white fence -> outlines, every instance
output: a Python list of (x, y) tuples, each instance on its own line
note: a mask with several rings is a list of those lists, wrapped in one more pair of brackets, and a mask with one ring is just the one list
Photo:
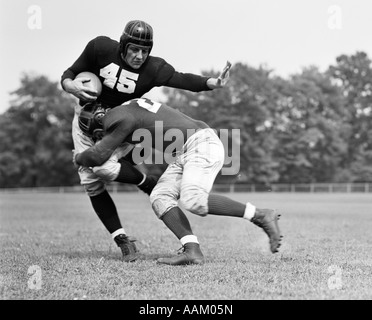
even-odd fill
[[(274, 192), (278, 193), (282, 192), (291, 193), (301, 192), (310, 193), (372, 193), (372, 183), (314, 183), (310, 184), (274, 184), (270, 186), (266, 186), (250, 184), (217, 184), (213, 186), (213, 192), (228, 192), (232, 193), (237, 192)], [(56, 187), (23, 188), (0, 188), (0, 193), (22, 193), (26, 192), (37, 193), (71, 193), (84, 192), (83, 186)], [(124, 184), (113, 183), (108, 186), (108, 190), (114, 193), (123, 192), (141, 192), (135, 186)]]

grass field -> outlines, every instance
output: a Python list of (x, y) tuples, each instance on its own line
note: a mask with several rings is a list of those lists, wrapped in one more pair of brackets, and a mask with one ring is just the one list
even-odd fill
[(155, 263), (157, 258), (176, 254), (181, 245), (173, 234), (155, 216), (150, 207), (147, 196), (141, 193), (119, 193), (113, 195), (123, 223), (127, 233), (138, 238), (137, 245), (141, 252), (140, 260), (128, 264), (121, 261), (121, 253), (93, 212), (88, 199), (84, 194), (8, 194), (0, 193), (0, 300), (88, 300), (97, 299), (118, 300), (259, 300), (284, 299), (297, 300), (372, 299), (372, 194), (285, 194), (275, 193), (227, 194), (238, 201), (250, 201), (259, 207), (277, 208), (282, 214), (280, 224), (284, 237), (280, 252), (274, 255), (269, 252), (268, 239), (261, 229), (246, 220), (212, 216), (202, 218), (188, 213), (194, 232), (198, 237), (207, 262), (202, 266), (166, 266)]

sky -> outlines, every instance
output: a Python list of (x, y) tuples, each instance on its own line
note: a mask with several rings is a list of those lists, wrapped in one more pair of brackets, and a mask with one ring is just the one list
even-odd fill
[[(372, 59), (372, 1), (368, 0), (194, 0), (144, 0), (138, 1), (114, 0), (0, 0), (0, 115), (8, 108), (11, 97), (10, 93), (20, 87), (20, 79), (23, 73), (29, 73), (48, 76), (51, 81), (59, 81), (63, 71), (73, 64), (89, 41), (99, 35), (105, 35), (118, 40), (127, 21), (138, 19), (148, 22), (154, 28), (154, 45), (151, 55), (162, 57), (179, 71), (199, 74), (203, 71), (222, 70), (227, 60), (234, 64), (239, 62), (255, 67), (264, 65), (274, 70), (274, 74), (285, 77), (298, 72), (305, 67), (316, 66), (323, 70), (335, 63), (336, 57), (342, 54), (353, 54), (359, 51), (365, 51)], [(149, 95), (155, 99), (160, 93), (159, 89), (154, 89)]]

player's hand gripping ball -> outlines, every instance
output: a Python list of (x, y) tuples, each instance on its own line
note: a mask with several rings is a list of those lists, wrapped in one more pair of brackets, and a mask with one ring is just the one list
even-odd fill
[(87, 72), (82, 72), (77, 75), (76, 78), (81, 78), (84, 85), (86, 87), (94, 91), (92, 92), (88, 93), (97, 97), (101, 94), (102, 90), (102, 84), (98, 76), (97, 76), (93, 73), (89, 72), (85, 71)]

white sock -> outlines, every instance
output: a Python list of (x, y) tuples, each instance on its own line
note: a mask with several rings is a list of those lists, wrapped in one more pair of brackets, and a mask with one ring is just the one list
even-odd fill
[(243, 218), (247, 219), (251, 221), (251, 220), (254, 216), (256, 209), (256, 207), (250, 203), (248, 202), (246, 205), (246, 206)]
[(198, 243), (199, 245), (199, 243), (196, 236), (194, 235), (188, 235), (186, 236), (185, 236), (180, 239), (182, 246), (183, 246), (187, 243), (191, 242), (194, 243)]
[(111, 235), (113, 239), (117, 236), (121, 234), (127, 235), (126, 234), (126, 233), (124, 229), (125, 228), (121, 228), (117, 230), (111, 234)]

